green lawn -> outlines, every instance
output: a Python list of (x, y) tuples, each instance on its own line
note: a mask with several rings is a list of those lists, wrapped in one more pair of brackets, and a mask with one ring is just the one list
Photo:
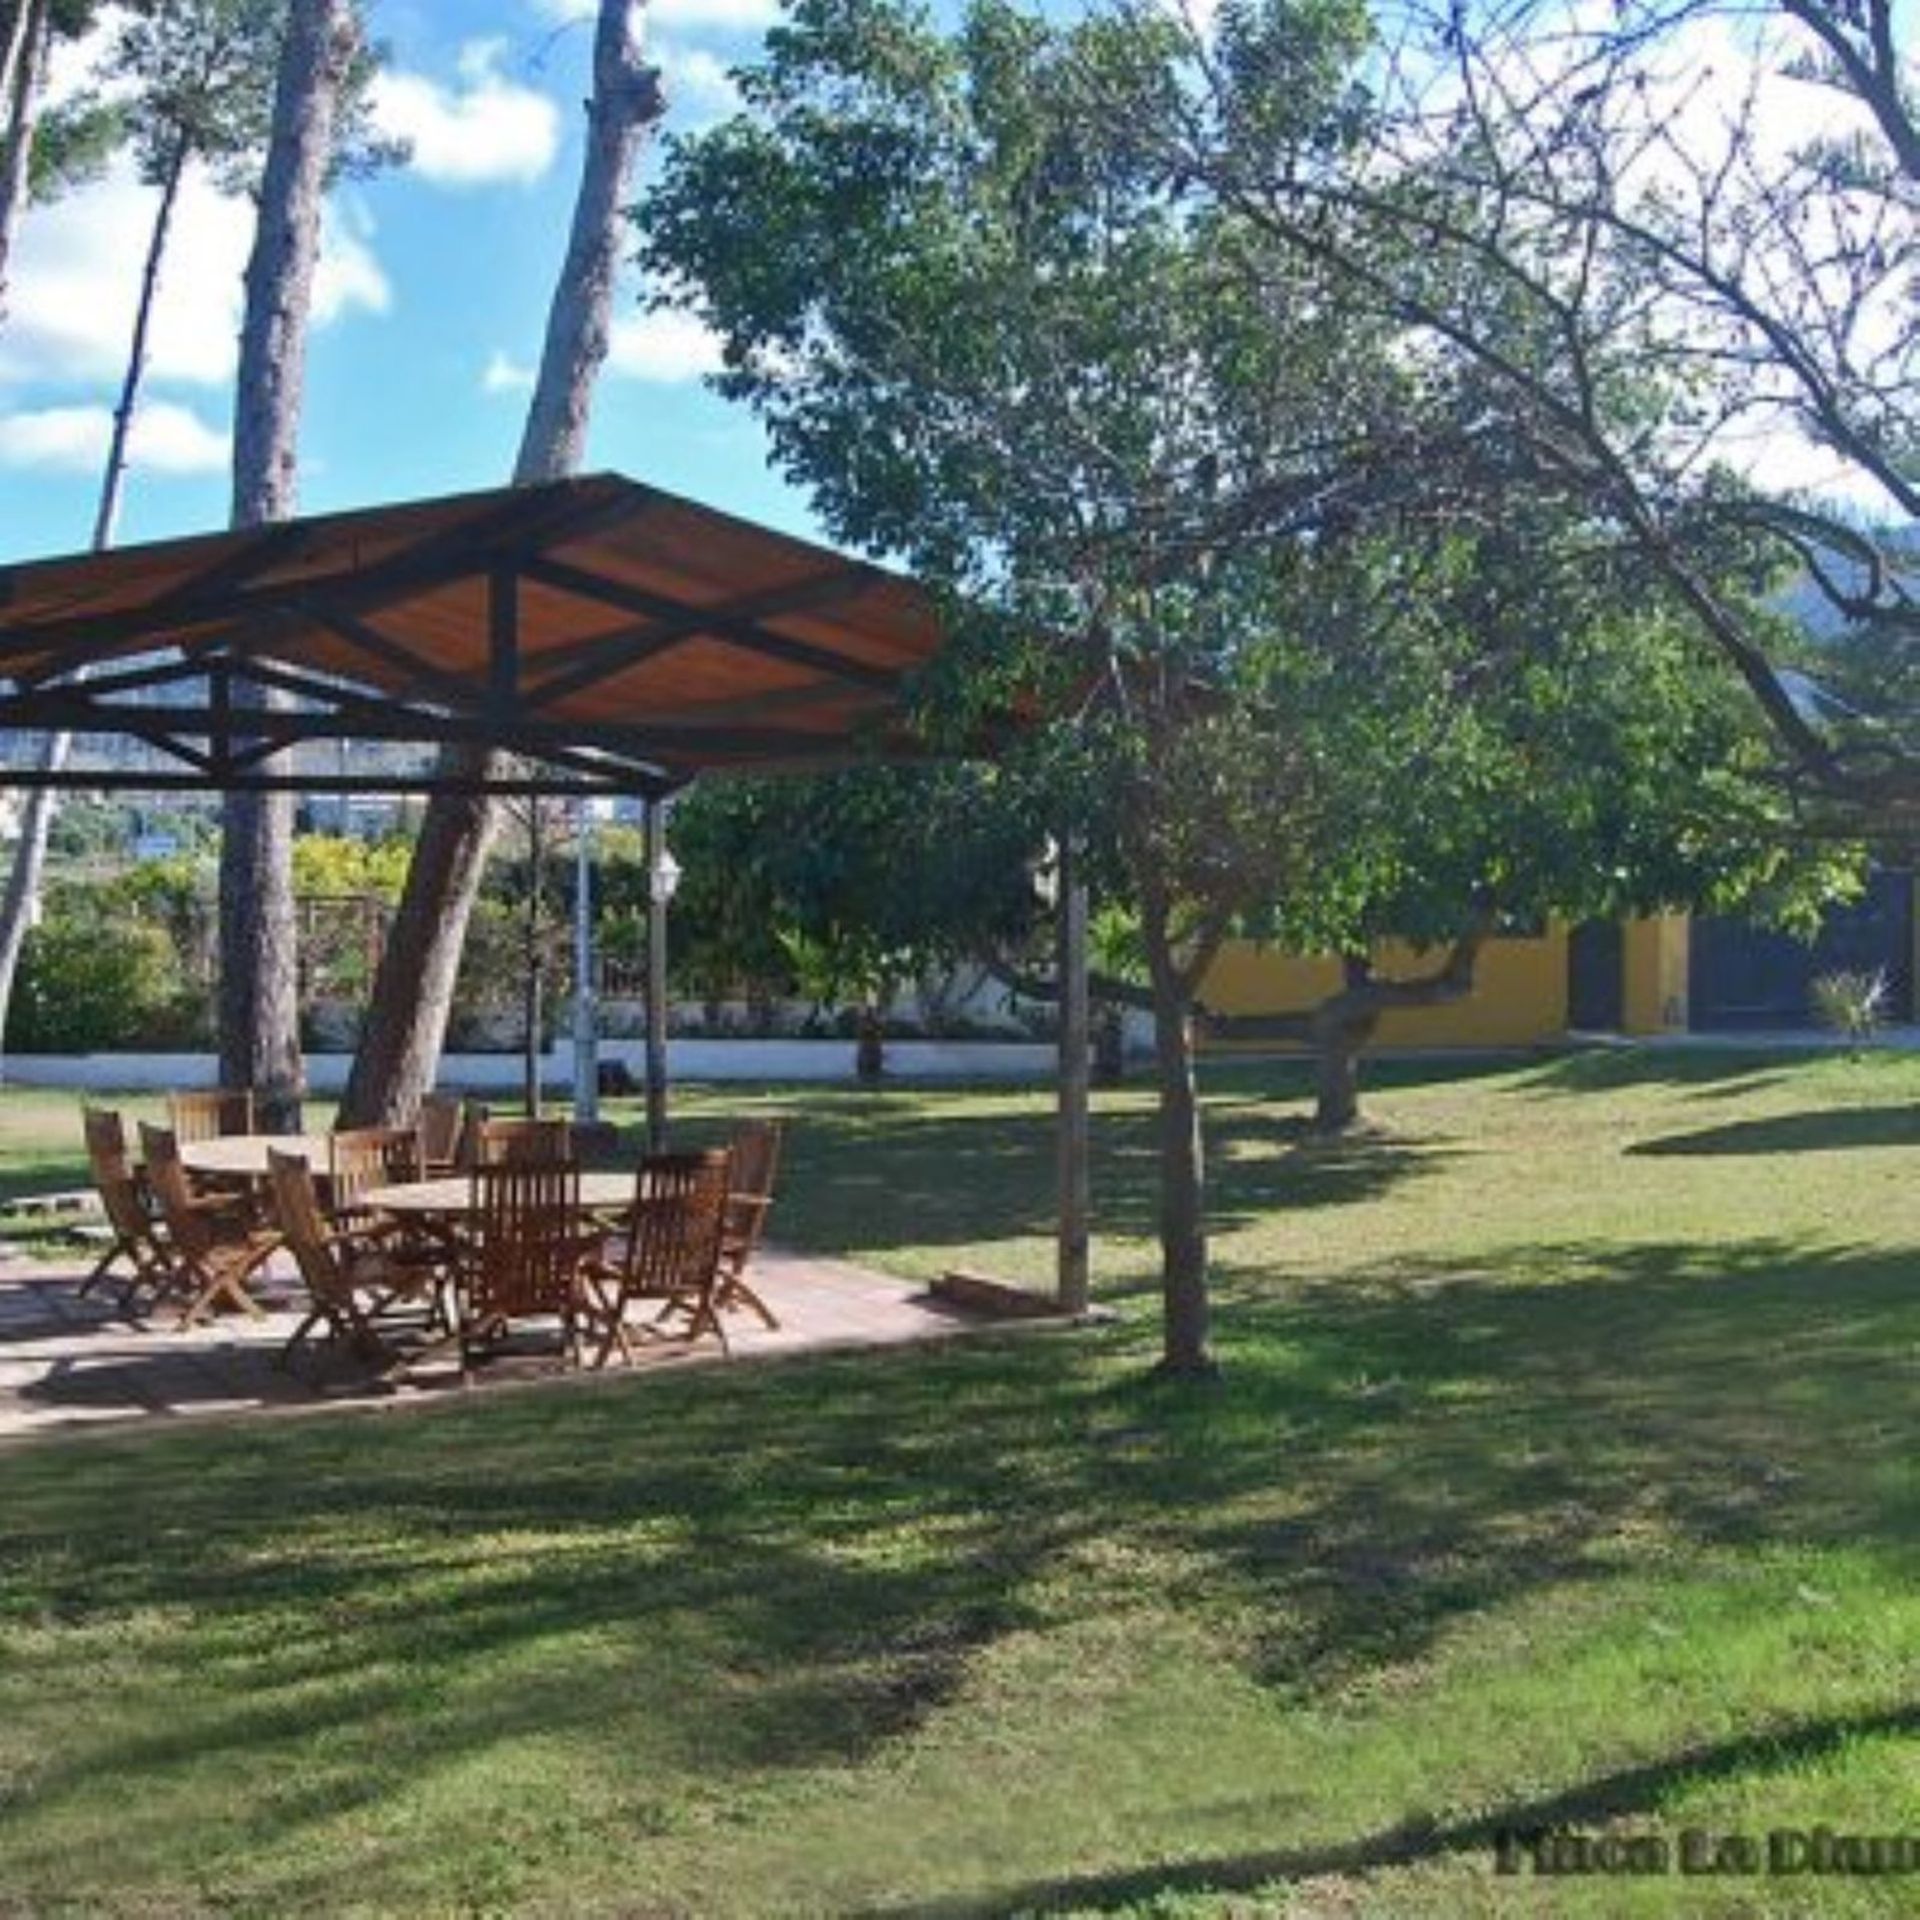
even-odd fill
[[(1151, 1108), (1140, 1091), (1101, 1098), (1097, 1270), (1121, 1322), (1093, 1335), (1011, 1337), (939, 1352), (568, 1385), (406, 1411), (60, 1440), (0, 1454), (0, 1911), (755, 1914), (1076, 1911), (1168, 1915), (1914, 1911), (1920, 1879), (1531, 1881), (1492, 1874), (1492, 1835), (1509, 1825), (1760, 1834), (1778, 1826), (1920, 1833), (1920, 1274), (1920, 1062), (1689, 1055), (1376, 1076), (1381, 1139), (1332, 1151), (1301, 1144), (1298, 1076), (1249, 1065), (1211, 1074), (1224, 1385), (1189, 1396), (1152, 1386)], [(787, 1238), (916, 1275), (958, 1262), (1037, 1281), (1048, 1270), (1049, 1159), (1042, 1095), (785, 1092), (758, 1102), (798, 1116), (780, 1224)], [(57, 1176), (66, 1105), (0, 1099), (0, 1153), (16, 1186)], [(745, 1103), (713, 1094), (688, 1101), (695, 1129)]]

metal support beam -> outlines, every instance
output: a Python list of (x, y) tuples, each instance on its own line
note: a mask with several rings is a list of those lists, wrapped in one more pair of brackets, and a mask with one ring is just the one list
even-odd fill
[(665, 1151), (667, 1120), (667, 907), (665, 871), (664, 809), (659, 801), (649, 799), (645, 808), (645, 837), (648, 880), (648, 916), (645, 1075), (647, 1151), (657, 1153)]
[(497, 563), (488, 575), (488, 707), (497, 718), (513, 714), (519, 678), (520, 616), (519, 576), (511, 566)]
[(1081, 1314), (1088, 1309), (1090, 1294), (1090, 1112), (1089, 1007), (1087, 955), (1088, 895), (1081, 873), (1081, 851), (1071, 830), (1061, 837), (1058, 856), (1058, 895), (1056, 928), (1058, 997), (1058, 1161), (1057, 1302), (1064, 1313)]

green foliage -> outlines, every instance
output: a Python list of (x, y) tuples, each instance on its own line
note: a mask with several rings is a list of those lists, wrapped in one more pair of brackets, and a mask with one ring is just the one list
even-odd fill
[(26, 937), (8, 1017), (7, 1046), (32, 1051), (82, 1051), (128, 1047), (170, 1048), (205, 1044), (209, 1031), (208, 991), (212, 976), (211, 875), (203, 864), (182, 859), (141, 864), (106, 882), (56, 881), (46, 889), (44, 918)]
[(29, 160), (29, 191), (34, 202), (45, 204), (99, 178), (123, 140), (126, 131), (122, 110), (115, 104), (87, 93), (47, 107), (37, 124)]
[[(755, 406), (788, 468), (843, 537), (904, 554), (954, 593), (959, 640), (928, 692), (954, 738), (1049, 697), (1073, 720), (1010, 749), (1087, 823), (1098, 889), (1121, 914), (1167, 921), (1175, 953), (1200, 968), (1213, 938), (1234, 919), (1306, 947), (1349, 948), (1384, 932), (1447, 938), (1489, 899), (1526, 916), (1607, 914), (1763, 899), (1774, 915), (1804, 915), (1849, 880), (1853, 854), (1797, 852), (1755, 728), (1699, 655), (1688, 623), (1548, 480), (1474, 374), (1409, 357), (1397, 326), (1353, 287), (1181, 172), (1175, 157), (1194, 117), (1323, 169), (1343, 166), (1367, 130), (1363, 13), (1340, 3), (1230, 9), (1211, 72), (1178, 22), (1138, 12), (1062, 25), (986, 0), (950, 36), (892, 0), (807, 0), (743, 81), (744, 114), (675, 150), (644, 219), (652, 264), (728, 341), (722, 388)], [(1692, 561), (1726, 599), (1754, 604), (1773, 580), (1753, 543), (1717, 524)], [(1623, 422), (1673, 403), (1621, 354), (1595, 396)], [(1451, 288), (1522, 355), (1547, 350), (1489, 289)]]
[(927, 767), (865, 768), (815, 779), (715, 782), (699, 786), (674, 807), (669, 831), (683, 874), (675, 901), (673, 950), (677, 970), (716, 999), (739, 985), (766, 990), (792, 986), (821, 1004), (877, 1006), (905, 979), (1016, 943), (1025, 935), (1034, 905), (1025, 859), (1041, 838), (1018, 785), (984, 767), (939, 764)]
[(372, 841), (327, 834), (298, 835), (293, 844), (293, 871), (295, 892), (304, 897), (371, 897), (390, 904), (398, 900), (411, 859), (411, 843), (396, 837)]
[(163, 1044), (188, 1037), (173, 944), (160, 926), (142, 923), (127, 925), (113, 938), (104, 938), (97, 927), (64, 918), (45, 923), (28, 933), (9, 1011), (6, 1044), (11, 1051), (60, 1053)]
[[(83, 152), (104, 118), (107, 138), (130, 145), (144, 181), (157, 187), (184, 158), (205, 164), (226, 193), (253, 191), (269, 140), (280, 49), (286, 25), (287, 0), (134, 0), (119, 12), (112, 38), (89, 87), (68, 104), (69, 142)], [(335, 172), (366, 173), (400, 158), (402, 150), (373, 136), (368, 117), (368, 89), (381, 58), (361, 34), (361, 49), (341, 94), (343, 136), (337, 144)]]

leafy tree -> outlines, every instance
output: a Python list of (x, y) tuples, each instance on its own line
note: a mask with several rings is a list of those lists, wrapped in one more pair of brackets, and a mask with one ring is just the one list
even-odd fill
[[(1343, 276), (1347, 296), (1406, 332), (1409, 352), (1477, 382), (1498, 432), (1669, 589), (1750, 689), (1803, 779), (1876, 831), (1909, 820), (1920, 797), (1920, 707), (1911, 696), (1920, 636), (1911, 533), (1920, 502), (1920, 387), (1913, 277), (1920, 260), (1920, 157), (1910, 9), (1889, 0), (1766, 0), (1748, 7), (1642, 0), (1581, 12), (1545, 4), (1400, 0), (1381, 11), (1381, 36), (1351, 85), (1352, 142), (1311, 152), (1286, 133), (1292, 52), (1313, 9), (1264, 0), (1226, 15), (1204, 101), (1158, 148), (1199, 203), (1233, 208), (1302, 259)], [(1819, 705), (1782, 667), (1778, 627), (1700, 565), (1701, 544), (1729, 529), (1760, 533), (1803, 577), (1802, 601), (1825, 628), (1850, 628), (1873, 663), (1844, 705)], [(1615, 404), (1623, 376), (1644, 396), (1640, 405)], [(1762, 484), (1735, 483), (1732, 464)]]
[[(153, 314), (179, 197), (191, 168), (203, 165), (225, 192), (255, 191), (271, 133), (278, 59), (288, 15), (288, 0), (136, 0), (117, 11), (96, 78), (109, 107), (86, 110), (108, 115), (112, 133), (130, 149), (141, 181), (155, 192), (154, 212), (141, 269), (138, 300), (97, 503), (92, 544), (97, 551), (112, 544), (124, 488), (130, 435), (143, 390)], [(0, 909), (0, 1023), (39, 892), (55, 798), (49, 788), (30, 793)], [(298, 1084), (297, 1044), (291, 1032), (293, 966), (290, 901), (281, 886), (278, 912), (261, 912), (253, 923), (271, 935), (272, 963), (229, 967), (224, 977), (244, 983), (285, 980), (275, 1017), (292, 1068), (272, 1071), (264, 1060), (232, 1058), (228, 1067), (248, 1084)], [(357, 43), (342, 67), (340, 112), (319, 168), (323, 179), (344, 166), (372, 166), (391, 155), (368, 135), (364, 108), (371, 61)], [(63, 5), (57, 16), (41, 15), (41, 44), (54, 29), (78, 30), (91, 18), (91, 9)], [(72, 740), (65, 733), (46, 736), (37, 755), (42, 771), (55, 772), (68, 760)], [(358, 22), (357, 0), (334, 0), (330, 10)], [(243, 406), (240, 441), (247, 446), (248, 409)], [(277, 841), (282, 869), (286, 834)], [(242, 389), (253, 384), (243, 364)]]
[(50, 196), (68, 177), (88, 171), (111, 128), (97, 111), (79, 107), (48, 117), (43, 99), (48, 58), (55, 41), (76, 39), (89, 30), (99, 9), (96, 0), (0, 0), (0, 320), (4, 315), (13, 236), (30, 195)]
[[(366, 139), (365, 106), (373, 62), (356, 0), (279, 0), (280, 34), (253, 246), (245, 275), (246, 296), (235, 397), (232, 524), (243, 529), (285, 519), (297, 509), (297, 450), (313, 279), (319, 256), (322, 202), (329, 180), (349, 164), (362, 170), (393, 155)], [(223, 805), (220, 896), (221, 940), (218, 1033), (222, 1083), (258, 1089), (263, 1119), (272, 1127), (296, 1126), (304, 1077), (299, 1036), (297, 937), (292, 869), (293, 796), (230, 792)], [(284, 697), (242, 685), (240, 706), (283, 706)]]
[[(727, 342), (722, 389), (756, 408), (783, 463), (841, 538), (904, 556), (948, 593), (956, 642), (932, 692), (932, 722), (963, 744), (994, 728), (1055, 804), (1075, 810), (1091, 856), (1135, 921), (1154, 1009), (1160, 1097), (1164, 1368), (1183, 1374), (1210, 1370), (1202, 1146), (1187, 1015), (1222, 937), (1250, 914), (1279, 911), (1307, 944), (1350, 951), (1393, 868), (1414, 869), (1407, 826), (1424, 767), (1485, 807), (1487, 744), (1463, 740), (1462, 699), (1491, 674), (1524, 672), (1434, 592), (1483, 526), (1540, 481), (1527, 439), (1487, 429), (1484, 385), (1409, 349), (1402, 319), (1354, 300), (1345, 267), (1307, 254), (1224, 196), (1198, 197), (1171, 158), (1220, 80), (1176, 19), (1147, 9), (1062, 26), (983, 0), (950, 38), (891, 0), (805, 0), (743, 80), (744, 114), (675, 152), (643, 214), (647, 256)], [(1246, 137), (1332, 167), (1347, 155), (1358, 124), (1350, 76), (1367, 34), (1357, 8), (1325, 0), (1292, 9)], [(1462, 847), (1451, 870), (1453, 915), (1501, 874), (1465, 877), (1489, 849)], [(1004, 721), (1024, 707), (1072, 716), (1017, 742)], [(1236, 60), (1251, 31), (1227, 21)]]
[[(1047, 788), (1077, 802), (1136, 909), (1155, 1008), (1163, 1138), (1161, 1225), (1168, 1370), (1209, 1371), (1203, 1160), (1186, 1012), (1222, 937), (1248, 906), (1289, 892), (1303, 844), (1321, 833), (1309, 752), (1271, 720), (1282, 679), (1276, 639), (1311, 620), (1321, 554), (1353, 537), (1360, 504), (1386, 502), (1400, 482), (1391, 451), (1416, 383), (1305, 274), (1273, 305), (1249, 300), (1243, 226), (1190, 220), (1127, 127), (1178, 111), (1174, 24), (1150, 18), (1055, 27), (996, 3), (977, 6), (952, 40), (887, 0), (809, 0), (770, 38), (767, 62), (743, 76), (746, 114), (676, 152), (644, 214), (649, 259), (695, 299), (728, 342), (724, 389), (756, 407), (782, 460), (841, 538), (899, 553), (952, 593), (957, 637), (939, 707), (963, 739), (1036, 697), (1077, 706), (1078, 724), (1035, 749)], [(1309, 83), (1293, 103), (1303, 135), (1339, 104)], [(1318, 16), (1331, 45), (1352, 32), (1342, 7)]]
[[(1343, 986), (1295, 1025), (1319, 1053), (1318, 1129), (1339, 1132), (1359, 1119), (1356, 1061), (1385, 1013), (1470, 995), (1484, 942), (1504, 926), (1685, 911), (1757, 910), (1805, 924), (1857, 879), (1857, 849), (1803, 836), (1776, 779), (1765, 731), (1726, 676), (1704, 670), (1684, 606), (1653, 592), (1632, 560), (1592, 549), (1585, 524), (1512, 501), (1500, 525), (1448, 532), (1421, 576), (1419, 617), (1402, 619), (1400, 645), (1350, 656), (1367, 674), (1339, 687), (1331, 709), (1301, 706), (1293, 723), (1322, 727), (1352, 833), (1323, 841), (1302, 890), (1249, 921), (1294, 949), (1338, 952), (1345, 959)], [(1436, 956), (1425, 972), (1377, 976), (1370, 951), (1388, 936), (1409, 940)]]
[(710, 979), (789, 980), (817, 1000), (855, 1006), (862, 1078), (877, 1079), (882, 1069), (882, 1022), (888, 1001), (906, 980), (1024, 940), (1034, 901), (1024, 862), (1040, 836), (1022, 795), (989, 768), (941, 764), (929, 767), (872, 767), (816, 778), (702, 783), (674, 807), (670, 838), (683, 872), (675, 909), (680, 964)]

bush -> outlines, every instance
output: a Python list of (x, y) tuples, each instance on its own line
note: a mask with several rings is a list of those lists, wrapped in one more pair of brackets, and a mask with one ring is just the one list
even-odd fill
[(123, 921), (108, 934), (90, 920), (51, 918), (28, 934), (9, 1011), (5, 1045), (21, 1052), (64, 1053), (127, 1048), (196, 1046), (205, 1043), (208, 1015), (203, 996), (183, 988), (174, 943), (157, 925)]
[(1827, 1028), (1857, 1043), (1868, 1040), (1884, 1021), (1889, 1006), (1890, 986), (1884, 971), (1867, 972), (1837, 971), (1817, 977), (1810, 986), (1815, 1018)]

